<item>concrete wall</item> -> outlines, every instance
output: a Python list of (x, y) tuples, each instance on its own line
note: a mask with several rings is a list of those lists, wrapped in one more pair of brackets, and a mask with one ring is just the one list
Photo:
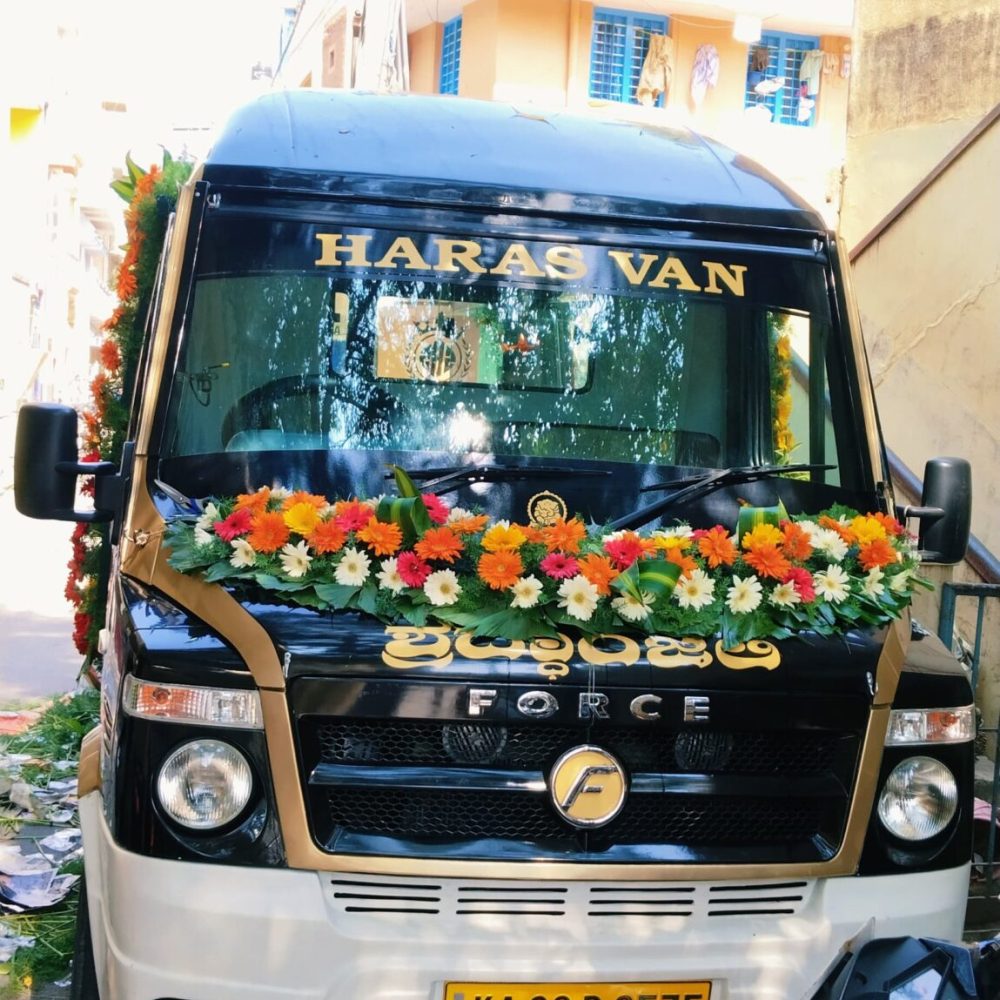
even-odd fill
[(408, 45), (410, 60), (410, 88), (412, 92), (420, 94), (435, 94), (439, 92), (441, 48), (444, 27), (439, 23), (432, 23), (408, 35)]
[(848, 125), (847, 175), (841, 229), (849, 246), (854, 245), (894, 207), (999, 100), (1000, 96), (1000, 5), (994, 0), (861, 0), (856, 7), (854, 69)]

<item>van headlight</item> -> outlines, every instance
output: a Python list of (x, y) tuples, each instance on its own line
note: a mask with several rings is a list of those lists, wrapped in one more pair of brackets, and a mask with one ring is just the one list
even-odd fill
[(230, 744), (214, 739), (199, 739), (181, 745), (167, 757), (160, 769), (156, 785), (159, 801), (166, 813), (178, 824), (193, 830), (211, 830), (225, 825), (239, 816), (249, 802), (253, 787), (252, 771), (246, 757)]
[(954, 817), (957, 808), (958, 792), (955, 777), (947, 766), (936, 759), (924, 756), (906, 758), (892, 770), (885, 783), (878, 802), (878, 815), (884, 827), (896, 837), (911, 842), (929, 839), (942, 832)]

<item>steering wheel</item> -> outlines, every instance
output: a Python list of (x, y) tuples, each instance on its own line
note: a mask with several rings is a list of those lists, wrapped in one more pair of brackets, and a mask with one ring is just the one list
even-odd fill
[(251, 429), (261, 430), (269, 428), (273, 422), (275, 405), (281, 401), (303, 396), (317, 396), (325, 392), (331, 400), (346, 405), (359, 412), (358, 430), (370, 431), (379, 419), (383, 418), (396, 407), (397, 401), (377, 386), (367, 387), (366, 398), (360, 400), (348, 394), (342, 380), (318, 373), (310, 373), (277, 378), (254, 388), (233, 403), (223, 417), (221, 435), (224, 448), (239, 431)]

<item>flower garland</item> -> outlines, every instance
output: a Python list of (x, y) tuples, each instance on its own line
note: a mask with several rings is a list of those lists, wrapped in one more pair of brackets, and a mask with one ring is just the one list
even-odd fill
[(430, 619), (483, 635), (519, 639), (554, 635), (560, 626), (574, 626), (589, 634), (626, 631), (704, 637), (720, 634), (728, 647), (753, 638), (786, 638), (803, 630), (831, 636), (856, 627), (880, 626), (899, 616), (922, 581), (911, 540), (893, 517), (835, 507), (815, 517), (788, 518), (783, 511), (744, 508), (737, 533), (722, 525), (696, 531), (684, 524), (648, 532), (591, 530), (577, 517), (543, 526), (519, 525), (446, 505), (432, 493), (395, 500), (335, 500), (303, 491), (263, 487), (254, 493), (206, 502), (199, 517), (172, 521), (166, 534), (170, 565), (179, 571), (236, 587), (255, 587), (286, 601), (321, 609), (357, 609), (389, 622), (403, 620), (421, 626)]
[(792, 372), (792, 349), (788, 316), (775, 314), (769, 318), (770, 356), (770, 395), (772, 419), (772, 438), (776, 464), (789, 464), (791, 455), (797, 444), (790, 427), (792, 407), (791, 382)]
[[(143, 171), (127, 156), (128, 179), (117, 180), (111, 185), (128, 203), (125, 213), (127, 240), (125, 256), (117, 273), (116, 290), (118, 304), (102, 328), (105, 335), (99, 350), (99, 369), (90, 385), (91, 404), (83, 414), (83, 461), (119, 461), (128, 421), (128, 405), (144, 331), (146, 317), (168, 219), (180, 188), (191, 172), (190, 164), (174, 161), (165, 151), (162, 166)], [(88, 666), (96, 656), (98, 634), (105, 621), (108, 552), (103, 543), (105, 528), (100, 525), (77, 524), (71, 537), (72, 550), (65, 594), (74, 608), (74, 643)], [(80, 490), (93, 496), (93, 480), (85, 480)]]

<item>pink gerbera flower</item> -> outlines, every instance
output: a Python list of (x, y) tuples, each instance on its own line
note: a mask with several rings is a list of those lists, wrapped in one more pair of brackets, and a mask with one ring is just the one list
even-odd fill
[(216, 521), (213, 526), (216, 534), (225, 541), (230, 542), (248, 532), (251, 528), (252, 512), (246, 508), (235, 511), (223, 520)]
[(791, 583), (802, 602), (807, 603), (815, 600), (815, 592), (813, 578), (809, 571), (800, 567), (793, 567), (784, 576), (782, 583)]
[(407, 551), (400, 554), (397, 558), (397, 570), (400, 577), (408, 587), (422, 587), (431, 572), (431, 566), (422, 560), (413, 552)]
[(623, 570), (628, 568), (642, 555), (644, 550), (638, 538), (625, 536), (620, 538), (607, 541), (603, 544), (605, 551), (619, 569)]
[(344, 532), (351, 532), (358, 531), (366, 527), (373, 513), (371, 507), (356, 500), (352, 500), (336, 504), (337, 509), (334, 518), (334, 523)]
[(431, 521), (437, 525), (442, 525), (447, 522), (450, 511), (449, 507), (442, 502), (439, 497), (431, 493), (425, 493), (420, 496), (428, 511)]
[(580, 571), (579, 564), (575, 558), (558, 552), (552, 552), (540, 561), (539, 566), (549, 577), (560, 580), (570, 578), (577, 575)]

